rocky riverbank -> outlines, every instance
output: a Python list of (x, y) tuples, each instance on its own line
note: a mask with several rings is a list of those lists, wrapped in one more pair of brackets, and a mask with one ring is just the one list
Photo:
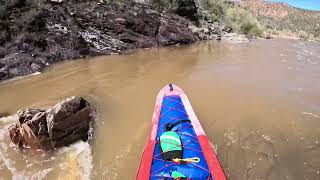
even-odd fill
[[(1, 5), (0, 12), (0, 81), (18, 76), (30, 74), (43, 70), (46, 66), (62, 60), (79, 58), (83, 58), (88, 56), (105, 55), (125, 52), (131, 49), (142, 48), (160, 47), (181, 44), (188, 44), (199, 40), (212, 39), (220, 39), (222, 30), (230, 31), (228, 28), (222, 28), (204, 15), (199, 13), (199, 9), (193, 0), (187, 0), (191, 3), (182, 3), (179, 9), (178, 13), (171, 13), (159, 12), (149, 5), (145, 3), (141, 3), (134, 1), (115, 1), (104, 3), (96, 0), (64, 1), (55, 2), (49, 1), (25, 0), (10, 0)], [(200, 17), (205, 21), (198, 21)], [(179, 15), (189, 15), (184, 17)]]

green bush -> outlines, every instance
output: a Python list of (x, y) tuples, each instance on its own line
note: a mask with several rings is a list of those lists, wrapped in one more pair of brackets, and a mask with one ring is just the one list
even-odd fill
[(320, 37), (320, 27), (316, 27), (314, 31), (314, 33), (313, 33), (316, 38)]
[(244, 9), (237, 7), (233, 7), (227, 9), (225, 17), (225, 22), (232, 27), (234, 31), (250, 36), (254, 36), (261, 37), (264, 31), (264, 29), (257, 19), (257, 18), (252, 15), (251, 13)]
[(228, 8), (228, 4), (226, 0), (208, 0), (207, 5), (208, 3), (208, 12), (212, 15), (214, 20), (217, 21), (222, 21)]
[(298, 33), (299, 38), (301, 38), (303, 40), (308, 40), (309, 38), (309, 36), (307, 32), (300, 30)]

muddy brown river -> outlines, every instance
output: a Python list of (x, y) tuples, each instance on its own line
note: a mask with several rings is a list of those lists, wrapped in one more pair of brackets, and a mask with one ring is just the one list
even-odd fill
[(97, 106), (99, 113), (95, 137), (91, 145), (81, 142), (58, 150), (51, 154), (44, 154), (40, 152), (19, 151), (10, 143), (6, 128), (13, 122), (14, 117), (0, 118), (0, 179), (134, 179), (139, 162), (149, 131), (156, 95), (163, 86), (170, 82), (177, 84), (186, 92), (205, 131), (214, 145), (225, 172), (230, 180), (254, 180), (258, 179), (279, 180), (299, 180), (306, 179), (313, 180), (320, 179), (320, 43), (306, 42), (291, 40), (257, 40), (250, 43), (220, 42), (204, 42), (189, 46), (141, 50), (132, 54), (101, 57), (62, 63), (55, 65), (39, 75), (29, 76), (0, 84), (0, 113), (14, 114), (18, 109), (27, 107), (46, 108), (69, 96), (80, 95), (87, 98)]

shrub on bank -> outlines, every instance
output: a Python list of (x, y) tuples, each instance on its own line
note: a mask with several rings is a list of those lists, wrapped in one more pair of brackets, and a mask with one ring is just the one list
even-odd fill
[(224, 17), (226, 12), (228, 8), (228, 4), (226, 0), (208, 0), (208, 9), (209, 13), (214, 17), (212, 18), (216, 21), (220, 21), (223, 20), (223, 16)]
[(298, 33), (299, 38), (301, 38), (303, 40), (308, 40), (309, 38), (309, 34), (307, 32), (300, 30)]
[(314, 33), (314, 37), (319, 38), (320, 38), (320, 25), (317, 25), (319, 26), (315, 28)]
[(223, 22), (224, 23), (231, 26), (235, 32), (243, 34), (250, 36), (256, 36), (261, 37), (264, 31), (264, 30), (263, 26), (259, 23), (258, 19), (254, 16), (248, 11), (240, 7), (232, 5), (226, 0), (208, 0), (208, 10), (210, 14), (212, 14), (213, 17), (215, 21)]
[(254, 17), (251, 13), (244, 9), (237, 7), (232, 7), (227, 9), (225, 17), (225, 22), (231, 26), (236, 32), (244, 34), (250, 36), (254, 36), (261, 37), (264, 31), (264, 29), (262, 25), (259, 22), (256, 17)]
[[(223, 23), (228, 25), (232, 27), (235, 32), (249, 36), (254, 36), (261, 37), (264, 32), (264, 27), (260, 23), (256, 17), (248, 11), (240, 7), (230, 4), (228, 0), (208, 0), (204, 2), (206, 2), (207, 8), (206, 6), (207, 11), (211, 14), (214, 21)], [(155, 8), (161, 11), (169, 11), (178, 7), (178, 0), (150, 0), (151, 5)]]

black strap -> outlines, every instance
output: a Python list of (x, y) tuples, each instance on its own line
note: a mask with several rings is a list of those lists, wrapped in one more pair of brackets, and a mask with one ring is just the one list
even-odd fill
[(169, 84), (170, 91), (173, 91), (173, 85), (171, 84)]
[(176, 126), (182, 123), (191, 123), (191, 121), (189, 120), (180, 120), (174, 123), (167, 123), (166, 126), (166, 131), (170, 131)]

